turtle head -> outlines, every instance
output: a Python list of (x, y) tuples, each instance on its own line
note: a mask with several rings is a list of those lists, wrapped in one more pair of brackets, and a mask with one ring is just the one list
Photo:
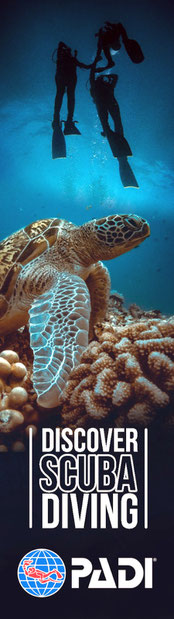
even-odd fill
[(108, 260), (116, 257), (136, 247), (150, 235), (150, 227), (146, 220), (134, 214), (121, 214), (117, 215), (113, 215), (102, 218), (98, 220), (95, 219), (81, 227), (90, 233), (87, 235), (91, 245), (90, 249), (90, 253), (95, 261), (100, 260)]

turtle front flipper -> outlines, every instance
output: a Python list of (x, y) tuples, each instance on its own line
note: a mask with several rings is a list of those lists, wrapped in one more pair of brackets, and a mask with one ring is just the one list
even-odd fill
[(110, 289), (110, 278), (108, 270), (106, 266), (102, 262), (98, 262), (92, 266), (89, 275), (86, 281), (87, 286), (90, 293), (91, 305), (91, 310), (89, 330), (89, 340), (94, 337), (94, 326), (97, 322), (101, 322), (105, 319), (108, 306), (109, 297)]
[(30, 343), (34, 353), (33, 374), (33, 384), (38, 397), (38, 403), (45, 408), (51, 408), (57, 406), (69, 374), (72, 368), (79, 363), (81, 355), (88, 343), (88, 336), (90, 312), (90, 297), (88, 289), (85, 283), (80, 277), (63, 272), (58, 275), (56, 284), (48, 291), (35, 299), (29, 312), (30, 318), (29, 324), (30, 332)]

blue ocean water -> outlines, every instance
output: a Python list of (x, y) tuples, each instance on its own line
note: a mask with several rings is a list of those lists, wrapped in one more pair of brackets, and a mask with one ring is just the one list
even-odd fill
[[(0, 158), (1, 214), (0, 239), (5, 237), (34, 220), (57, 216), (81, 224), (91, 219), (114, 213), (135, 213), (147, 218), (151, 226), (151, 236), (137, 249), (107, 263), (111, 276), (111, 285), (124, 295), (126, 304), (134, 302), (147, 309), (158, 308), (168, 314), (174, 312), (174, 302), (172, 278), (174, 251), (173, 241), (174, 231), (173, 196), (174, 183), (173, 108), (173, 23), (174, 9), (170, 0), (154, 3), (149, 0), (107, 0), (61, 1), (51, 0), (43, 2), (39, 0), (6, 0), (2, 5), (1, 31)], [(123, 187), (119, 175), (117, 159), (113, 157), (106, 140), (101, 135), (101, 125), (89, 91), (89, 71), (78, 69), (75, 114), (81, 136), (66, 136), (67, 158), (52, 160), (51, 151), (53, 109), (56, 91), (54, 78), (55, 66), (50, 58), (60, 39), (78, 51), (79, 61), (91, 63), (96, 53), (96, 33), (105, 20), (123, 23), (130, 37), (139, 41), (145, 57), (144, 63), (133, 64), (122, 45), (120, 51), (114, 56), (115, 70), (119, 77), (115, 92), (119, 104), (125, 135), (132, 149), (131, 165), (139, 184), (139, 189)], [(63, 103), (61, 117), (66, 117), (67, 108), (65, 95)]]

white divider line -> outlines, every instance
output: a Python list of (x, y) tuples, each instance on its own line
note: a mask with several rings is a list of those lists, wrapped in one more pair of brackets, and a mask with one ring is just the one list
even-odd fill
[(148, 430), (146, 427), (144, 430), (144, 528), (147, 529), (148, 529)]
[(33, 526), (33, 434), (31, 426), (29, 429), (29, 528), (31, 529)]

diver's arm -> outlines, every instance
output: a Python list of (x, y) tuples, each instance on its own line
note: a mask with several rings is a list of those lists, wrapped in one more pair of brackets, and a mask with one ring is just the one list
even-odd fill
[(100, 37), (102, 34), (102, 29), (103, 31), (102, 26), (97, 33), (96, 32), (95, 37)]
[(92, 65), (93, 64), (86, 65), (88, 64), (82, 63), (76, 59), (75, 60), (76, 66), (80, 67), (81, 68), (90, 69)]

